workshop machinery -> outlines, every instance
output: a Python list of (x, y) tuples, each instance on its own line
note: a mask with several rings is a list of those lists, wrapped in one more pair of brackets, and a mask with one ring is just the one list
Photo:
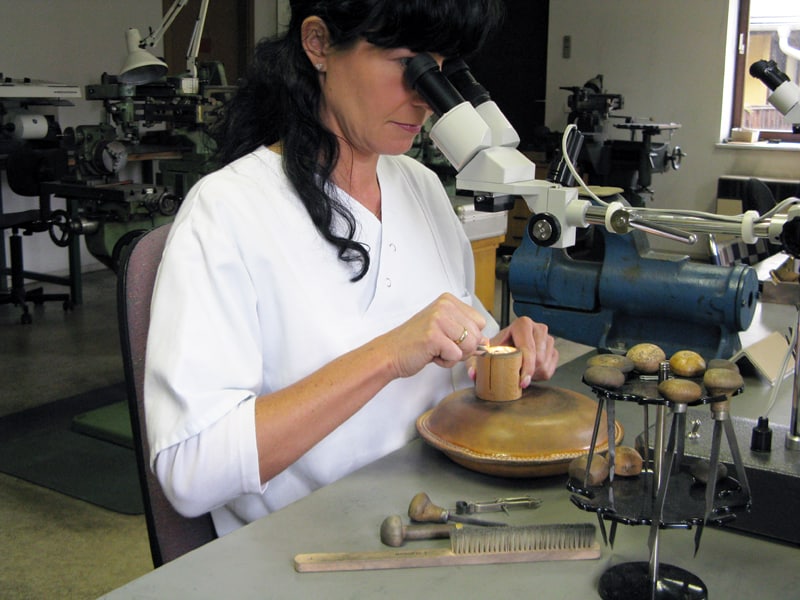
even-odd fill
[[(76, 236), (82, 236), (90, 253), (102, 263), (115, 270), (126, 245), (142, 232), (172, 220), (184, 196), (197, 180), (215, 168), (212, 157), (216, 147), (209, 131), (234, 88), (227, 83), (223, 65), (219, 62), (197, 63), (197, 85), (187, 86), (183, 76), (161, 78), (148, 84), (125, 83), (116, 75), (103, 74), (100, 83), (85, 86), (85, 99), (103, 103), (106, 122), (61, 128), (52, 116), (42, 114), (38, 108), (41, 102), (28, 98), (5, 112), (5, 133), (15, 141), (9, 148), (8, 184), (16, 194), (33, 196), (44, 194), (66, 198), (66, 208), (51, 211), (47, 220), (51, 239), (57, 246), (72, 246)], [(30, 120), (38, 118), (47, 123), (47, 135), (39, 133), (32, 139)], [(125, 168), (134, 163), (141, 165), (141, 174), (134, 181)]]
[[(567, 147), (584, 179), (594, 186), (618, 187), (622, 196), (632, 206), (643, 206), (653, 198), (652, 175), (678, 169), (685, 154), (679, 145), (672, 146), (670, 141), (673, 133), (682, 128), (678, 122), (656, 122), (650, 119), (621, 115), (617, 112), (624, 107), (624, 95), (616, 93), (610, 93), (603, 88), (604, 76), (599, 74), (580, 86), (570, 86), (560, 88), (570, 92), (567, 104), (570, 110), (566, 121), (575, 125), (580, 135), (571, 136), (569, 142), (578, 147)], [(575, 185), (574, 179), (561, 161), (556, 159), (552, 162), (559, 169), (548, 179), (568, 185)], [(609, 135), (609, 126), (629, 133), (630, 139), (616, 139)], [(664, 135), (668, 136), (666, 140), (655, 139)], [(561, 153), (557, 149), (556, 155), (560, 159)]]
[[(762, 215), (752, 211), (736, 218), (689, 211), (633, 207), (621, 197), (608, 203), (587, 188), (588, 199), (581, 196), (581, 190), (552, 181), (535, 179), (535, 165), (516, 149), (519, 138), (486, 91), (472, 76), (463, 61), (446, 61), (441, 71), (422, 54), (409, 64), (406, 75), (438, 116), (430, 136), (457, 171), (456, 188), (473, 193), (476, 210), (500, 210), (510, 207), (515, 197), (522, 196), (532, 214), (525, 239), (511, 259), (509, 278), (515, 313), (546, 322), (552, 334), (595, 347), (602, 351), (622, 353), (643, 340), (661, 344), (667, 353), (690, 345), (709, 357), (728, 357), (739, 348), (738, 333), (750, 326), (758, 294), (758, 280), (751, 267), (740, 265), (727, 266), (700, 264), (683, 257), (659, 255), (649, 248), (646, 233), (694, 244), (699, 233), (733, 233), (749, 244), (760, 236), (781, 244), (792, 254), (798, 254), (800, 206), (790, 206), (787, 212)], [(568, 148), (570, 136), (581, 135), (574, 123), (567, 127), (562, 138), (562, 157), (574, 159)], [(582, 181), (569, 160), (573, 177)]]
[[(209, 131), (233, 88), (227, 85), (223, 64), (215, 62), (197, 64), (199, 87), (187, 90), (181, 77), (169, 77), (145, 84), (124, 83), (118, 76), (104, 74), (100, 83), (86, 86), (86, 99), (102, 102), (109, 122), (96, 125), (83, 125), (65, 130), (64, 144), (75, 156), (75, 166), (70, 175), (49, 188), (52, 193), (68, 198), (73, 208), (63, 218), (54, 236), (55, 242), (67, 246), (72, 235), (81, 234), (93, 256), (114, 270), (124, 248), (140, 233), (172, 220), (188, 190), (203, 176), (216, 168), (212, 158), (216, 147)], [(143, 184), (120, 178), (123, 168), (133, 159), (143, 164)], [(157, 162), (155, 173), (148, 166)]]
[[(216, 148), (210, 130), (235, 87), (228, 85), (224, 67), (220, 61), (198, 61), (209, 0), (201, 0), (186, 55), (186, 69), (176, 75), (168, 75), (168, 65), (148, 51), (160, 41), (189, 0), (174, 0), (163, 16), (161, 23), (143, 38), (136, 28), (126, 30), (127, 55), (117, 76), (105, 72), (98, 83), (85, 86), (85, 99), (104, 103), (104, 119), (101, 123), (85, 124), (61, 130), (51, 117), (46, 117), (54, 133), (47, 136), (47, 154), (41, 146), (45, 140), (33, 121), (40, 117), (36, 102), (27, 100), (11, 115), (0, 109), (4, 133), (19, 140), (9, 152), (9, 185), (20, 195), (58, 196), (66, 199), (66, 209), (53, 210), (47, 215), (50, 237), (56, 245), (70, 247), (70, 269), (79, 268), (78, 236), (82, 236), (91, 255), (115, 271), (125, 248), (139, 234), (171, 220), (189, 189), (204, 175), (216, 168), (212, 158)], [(47, 94), (80, 98), (80, 90), (72, 86), (51, 85)], [(80, 303), (80, 290), (73, 289), (76, 303)], [(141, 167), (140, 172), (129, 169), (135, 163)], [(59, 161), (57, 170), (53, 168), (56, 157)], [(0, 99), (7, 95), (4, 87)]]

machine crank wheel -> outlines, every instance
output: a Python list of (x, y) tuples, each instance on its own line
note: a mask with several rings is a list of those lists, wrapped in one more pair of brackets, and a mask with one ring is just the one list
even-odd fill
[(668, 158), (674, 170), (679, 170), (681, 164), (682, 158), (686, 155), (679, 146), (676, 146), (671, 154)]
[(65, 247), (69, 246), (73, 234), (69, 216), (66, 210), (58, 209), (50, 212), (50, 221), (49, 234), (51, 239), (54, 244), (60, 247)]

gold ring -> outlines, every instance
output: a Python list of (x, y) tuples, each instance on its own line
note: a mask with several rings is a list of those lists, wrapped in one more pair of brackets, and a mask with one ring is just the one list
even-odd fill
[(466, 327), (463, 330), (463, 331), (458, 339), (453, 341), (458, 345), (459, 345), (466, 339), (468, 335), (468, 331)]

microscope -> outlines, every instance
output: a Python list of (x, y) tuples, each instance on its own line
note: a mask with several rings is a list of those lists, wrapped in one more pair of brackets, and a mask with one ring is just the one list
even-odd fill
[[(421, 53), (408, 63), (405, 80), (425, 99), (437, 117), (429, 136), (457, 171), (456, 188), (472, 192), (476, 210), (501, 210), (511, 207), (514, 197), (521, 196), (533, 214), (527, 226), (527, 234), (510, 261), (509, 282), (516, 314), (546, 323), (554, 335), (598, 348), (602, 352), (623, 353), (641, 341), (659, 344), (668, 355), (689, 347), (708, 358), (728, 358), (741, 348), (738, 333), (751, 325), (760, 286), (755, 271), (746, 265), (723, 266), (691, 262), (688, 257), (659, 255), (649, 250), (646, 235), (651, 233), (689, 244), (697, 241), (697, 234), (732, 234), (751, 244), (759, 237), (781, 244), (791, 255), (800, 255), (800, 206), (791, 205), (785, 214), (759, 215), (755, 210), (735, 218), (692, 211), (651, 209), (631, 206), (622, 198), (607, 203), (586, 189), (590, 199), (581, 198), (578, 187), (568, 187), (556, 181), (535, 179), (535, 165), (517, 150), (519, 137), (487, 92), (474, 78), (463, 60), (446, 60), (441, 70), (431, 56)], [(562, 156), (575, 158), (569, 149), (569, 137), (578, 133), (574, 124), (566, 129), (562, 141)], [(580, 252), (586, 237), (598, 237), (590, 252)], [(581, 180), (570, 160), (572, 175)]]
[(782, 72), (774, 60), (758, 60), (750, 66), (749, 73), (767, 86), (771, 91), (767, 98), (768, 102), (774, 106), (786, 119), (792, 126), (793, 133), (800, 133), (800, 87), (790, 81), (788, 76)]

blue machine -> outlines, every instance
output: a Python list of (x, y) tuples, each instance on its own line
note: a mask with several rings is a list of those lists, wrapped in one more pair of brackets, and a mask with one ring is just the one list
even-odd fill
[(692, 262), (685, 256), (676, 258), (648, 257), (649, 249), (646, 236), (637, 231), (623, 235), (611, 234), (598, 227), (587, 231), (593, 238), (594, 250), (587, 253), (536, 246), (527, 235), (511, 260), (509, 278), (515, 313), (547, 324), (553, 335), (596, 347), (602, 351), (623, 353), (635, 343), (648, 342), (658, 344), (668, 356), (678, 350), (693, 349), (706, 358), (728, 358), (741, 348), (737, 333), (749, 327), (754, 315), (759, 287), (757, 276), (752, 268), (744, 265), (722, 266)]

